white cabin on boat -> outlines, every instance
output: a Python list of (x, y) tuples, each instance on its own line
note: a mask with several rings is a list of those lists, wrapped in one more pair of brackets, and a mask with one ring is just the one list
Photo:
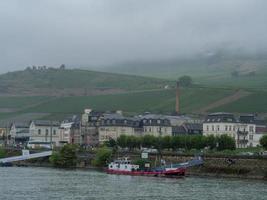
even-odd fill
[(131, 161), (126, 158), (122, 159), (119, 159), (112, 162), (108, 165), (108, 170), (121, 171), (129, 172), (138, 170), (139, 169), (139, 165), (137, 165), (131, 164)]

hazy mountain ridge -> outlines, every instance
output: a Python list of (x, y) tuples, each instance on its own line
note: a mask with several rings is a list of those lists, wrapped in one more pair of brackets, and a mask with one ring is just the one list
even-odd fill
[[(244, 54), (233, 54), (222, 51), (213, 53), (209, 52), (194, 57), (190, 59), (175, 59), (155, 61), (131, 62), (127, 62), (104, 68), (105, 71), (115, 72), (119, 71), (121, 73), (138, 75), (139, 74), (147, 76), (162, 78), (172, 79), (174, 80), (183, 75), (189, 75), (193, 77), (196, 82), (209, 85), (209, 83), (219, 85), (227, 85), (226, 80), (231, 80), (231, 82), (237, 81), (237, 85), (233, 84), (233, 86), (242, 87), (242, 81), (246, 81), (243, 87), (247, 87), (265, 84), (262, 76), (267, 73), (267, 54), (248, 55)], [(233, 76), (234, 71), (238, 73), (237, 76)], [(259, 82), (258, 84), (254, 82)]]

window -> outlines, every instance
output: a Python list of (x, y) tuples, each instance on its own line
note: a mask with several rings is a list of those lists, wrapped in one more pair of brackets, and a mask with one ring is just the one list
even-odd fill
[(53, 130), (53, 135), (56, 135), (56, 130)]
[(212, 125), (212, 131), (214, 131), (214, 125)]
[(249, 132), (253, 132), (254, 131), (254, 127), (253, 126), (249, 126)]
[(253, 140), (253, 135), (249, 135), (249, 140)]
[(220, 129), (220, 126), (218, 124), (217, 126), (217, 131), (221, 130)]
[(232, 126), (229, 126), (229, 131), (233, 130), (232, 129)]
[(49, 132), (47, 128), (45, 132), (46, 134), (47, 136)]
[(206, 129), (208, 132), (209, 130), (209, 126), (207, 124)]
[(228, 131), (228, 127), (229, 126), (225, 125), (225, 131)]
[(38, 135), (41, 135), (41, 129), (38, 129)]

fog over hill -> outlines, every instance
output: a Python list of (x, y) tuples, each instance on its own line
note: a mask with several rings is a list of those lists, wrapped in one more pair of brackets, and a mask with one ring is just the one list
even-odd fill
[(250, 56), (266, 55), (267, 43), (267, 28), (266, 24), (267, 14), (267, 1), (263, 0), (252, 1), (248, 0), (226, 0), (222, 1), (206, 0), (199, 1), (191, 0), (147, 0), (143, 1), (129, 0), (118, 0), (114, 1), (106, 0), (50, 0), (42, 1), (28, 0), (24, 1), (18, 0), (0, 1), (0, 21), (1, 25), (0, 40), (0, 73), (26, 68), (28, 66), (35, 65), (58, 66), (63, 63), (67, 66), (101, 69), (111, 66), (135, 63), (145, 63), (153, 65), (158, 70), (167, 66), (160, 63), (175, 63), (190, 59), (198, 61), (201, 56), (215, 57), (222, 50), (228, 54)]

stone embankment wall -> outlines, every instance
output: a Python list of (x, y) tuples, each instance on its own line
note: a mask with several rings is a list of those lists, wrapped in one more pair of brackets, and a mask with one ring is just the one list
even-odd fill
[[(204, 157), (204, 162), (203, 166), (189, 168), (187, 171), (187, 175), (203, 176), (222, 177), (242, 178), (257, 179), (267, 179), (267, 158), (260, 158), (238, 157), (231, 157), (231, 158), (224, 156), (218, 157), (214, 157), (208, 156), (210, 157)], [(185, 162), (193, 158), (193, 156), (189, 156), (167, 155), (163, 155), (162, 157), (166, 162), (167, 164)], [(149, 160), (155, 163), (155, 159), (159, 162), (159, 158), (154, 155), (149, 155)], [(131, 159), (136, 159), (140, 158), (140, 155), (130, 154)]]

